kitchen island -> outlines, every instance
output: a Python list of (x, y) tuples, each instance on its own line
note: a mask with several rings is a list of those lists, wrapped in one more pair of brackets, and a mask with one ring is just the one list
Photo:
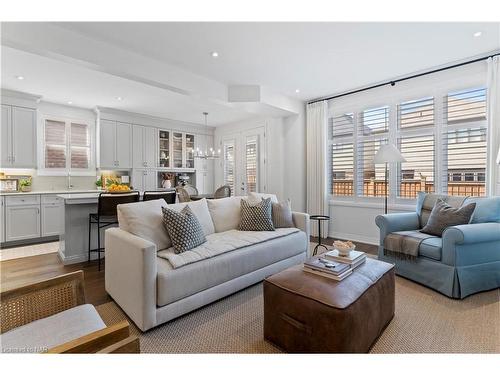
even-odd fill
[[(88, 260), (88, 239), (89, 213), (97, 213), (98, 199), (99, 193), (83, 193), (81, 194), (62, 194), (58, 196), (64, 200), (64, 204), (60, 207), (63, 211), (62, 216), (63, 217), (59, 246), (59, 256), (64, 264), (69, 264), (83, 262)], [(92, 236), (91, 249), (97, 248), (97, 226), (92, 225)], [(97, 253), (91, 253), (92, 259), (97, 259)], [(104, 238), (102, 237), (102, 244), (104, 244)]]

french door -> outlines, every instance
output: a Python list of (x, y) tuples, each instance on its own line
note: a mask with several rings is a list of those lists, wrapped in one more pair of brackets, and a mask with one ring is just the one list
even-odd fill
[(259, 127), (223, 138), (223, 161), (222, 163), (224, 184), (231, 186), (232, 195), (247, 195), (251, 192), (260, 192), (265, 191), (265, 175), (264, 171), (265, 161), (265, 152), (264, 142), (265, 134), (264, 127)]

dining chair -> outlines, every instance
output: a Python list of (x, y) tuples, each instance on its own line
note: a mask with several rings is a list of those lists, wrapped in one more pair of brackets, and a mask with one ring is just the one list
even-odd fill
[(176, 195), (175, 191), (144, 191), (142, 200), (144, 201), (160, 199), (164, 199), (167, 204), (174, 204), (176, 199)]
[(176, 189), (177, 195), (179, 199), (179, 201), (180, 203), (187, 202), (191, 201), (190, 196), (186, 189), (184, 187), (180, 186), (176, 187)]
[(214, 199), (219, 199), (232, 196), (231, 195), (231, 187), (228, 185), (223, 185), (216, 190), (214, 194)]

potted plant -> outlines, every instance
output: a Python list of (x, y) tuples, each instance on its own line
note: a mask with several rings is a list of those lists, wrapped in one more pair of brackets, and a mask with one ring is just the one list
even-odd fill
[(100, 177), (96, 180), (95, 184), (97, 188), (97, 190), (102, 190), (102, 186), (103, 182), (102, 181), (102, 177)]
[(19, 182), (20, 188), (22, 192), (30, 192), (32, 188), (32, 181), (31, 176), (30, 178), (22, 179)]

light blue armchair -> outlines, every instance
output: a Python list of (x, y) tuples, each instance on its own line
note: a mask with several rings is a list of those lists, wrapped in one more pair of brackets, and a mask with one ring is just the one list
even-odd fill
[[(450, 297), (462, 299), (471, 294), (500, 287), (500, 196), (485, 198), (466, 198), (463, 204), (475, 202), (476, 206), (470, 223), (465, 225), (452, 226), (446, 229), (441, 237), (433, 237), (425, 239), (420, 243), (417, 258), (410, 260), (395, 258), (384, 254), (384, 239), (388, 234), (403, 231), (418, 231), (425, 225), (432, 207), (425, 207), (424, 202), (433, 200), (426, 200), (427, 193), (420, 193), (417, 200), (416, 212), (390, 214), (377, 216), (376, 223), (380, 230), (379, 259), (395, 264), (395, 269), (397, 274), (422, 284), (438, 291)], [(454, 198), (445, 196), (431, 195), (435, 198)]]

